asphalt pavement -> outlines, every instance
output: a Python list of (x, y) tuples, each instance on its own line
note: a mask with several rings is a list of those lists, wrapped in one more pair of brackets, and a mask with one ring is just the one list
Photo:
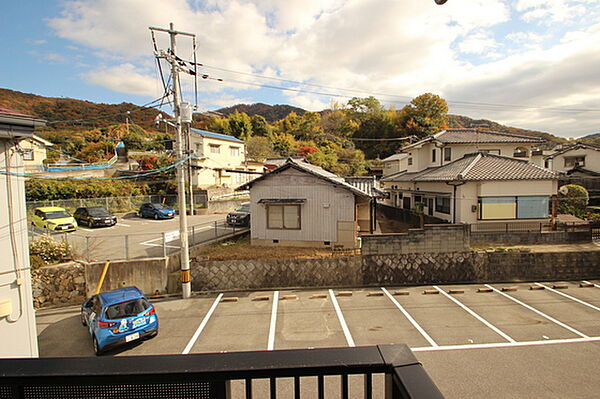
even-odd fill
[[(510, 398), (551, 397), (596, 398), (600, 390), (600, 285), (582, 288), (579, 281), (558, 283), (548, 282), (539, 283), (456, 285), (347, 289), (294, 290), (199, 294), (190, 299), (154, 299), (161, 325), (158, 337), (110, 352), (109, 356), (145, 355), (349, 346), (404, 343), (410, 347), (447, 398), (481, 397)], [(78, 307), (37, 311), (38, 334), (41, 356), (92, 356), (92, 345), (86, 329), (80, 325)], [(334, 395), (340, 383), (333, 377), (326, 384)], [(282, 379), (277, 388), (286, 393), (292, 385)], [(350, 389), (360, 389), (361, 379), (352, 377)], [(260, 394), (269, 387), (258, 382), (252, 388)], [(232, 385), (232, 391), (243, 392), (243, 381)], [(315, 383), (308, 378), (303, 386), (308, 390)], [(383, 386), (381, 375), (373, 383)]]

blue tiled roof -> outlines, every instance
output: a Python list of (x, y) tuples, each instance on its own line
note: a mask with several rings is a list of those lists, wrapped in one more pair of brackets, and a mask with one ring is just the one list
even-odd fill
[(244, 141), (235, 137), (228, 135), (217, 133), (207, 131), (203, 130), (197, 129), (192, 128), (191, 131), (200, 135), (204, 137), (208, 137), (218, 139), (231, 141), (235, 142), (244, 143)]

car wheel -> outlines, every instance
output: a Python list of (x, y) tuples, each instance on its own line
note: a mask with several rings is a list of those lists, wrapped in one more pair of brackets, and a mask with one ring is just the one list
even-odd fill
[(88, 220), (88, 227), (92, 228), (94, 224), (94, 221), (92, 220)]
[(103, 351), (100, 349), (99, 348), (97, 340), (95, 336), (92, 337), (94, 353), (97, 355), (95, 356), (99, 356), (101, 355)]
[(155, 212), (154, 217), (154, 219), (157, 220), (159, 219), (158, 213), (157, 215)]
[(81, 317), (80, 315), (81, 322), (83, 326), (87, 326), (87, 324), (84, 313), (82, 311), (81, 313)]

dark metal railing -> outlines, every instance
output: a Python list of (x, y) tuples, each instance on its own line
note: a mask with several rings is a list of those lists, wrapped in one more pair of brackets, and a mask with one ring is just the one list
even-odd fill
[[(0, 399), (93, 398), (130, 399), (137, 398), (233, 398), (230, 384), (237, 382), (244, 385), (243, 393), (239, 397), (252, 398), (257, 390), (253, 382), (260, 379), (268, 379), (268, 387), (264, 393), (255, 396), (275, 398), (280, 394), (279, 380), (285, 378), (293, 381), (293, 398), (300, 398), (305, 391), (312, 397), (324, 398), (329, 391), (325, 385), (325, 376), (339, 376), (339, 390), (332, 397), (349, 398), (349, 376), (364, 375), (361, 397), (372, 398), (374, 391), (383, 393), (387, 399), (412, 398), (444, 398), (441, 393), (406, 345), (383, 345), (361, 347), (243, 352), (179, 355), (81, 358), (0, 359)], [(301, 385), (301, 377), (316, 377), (316, 392), (308, 392), (308, 386)], [(385, 384), (374, 384), (373, 374), (385, 374)], [(354, 391), (351, 397), (357, 397)]]

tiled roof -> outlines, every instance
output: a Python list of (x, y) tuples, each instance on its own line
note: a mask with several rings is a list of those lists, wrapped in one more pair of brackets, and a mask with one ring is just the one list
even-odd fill
[(408, 154), (401, 153), (397, 153), (381, 160), (381, 162), (385, 162), (396, 161), (401, 160), (408, 157)]
[(557, 156), (573, 150), (582, 149), (590, 149), (596, 151), (600, 151), (600, 148), (596, 146), (582, 143), (575, 143), (564, 147), (560, 150), (556, 152), (545, 157), (545, 159), (551, 159)]
[(244, 143), (244, 141), (233, 136), (217, 133), (207, 131), (199, 129), (191, 128), (191, 131), (204, 137), (208, 137), (211, 138), (224, 140), (236, 142), (240, 143)]
[(235, 190), (249, 190), (253, 184), (270, 176), (276, 174), (289, 168), (293, 168), (305, 172), (339, 186), (348, 190), (359, 196), (370, 197), (370, 194), (365, 192), (354, 186), (348, 183), (342, 178), (317, 166), (290, 158), (281, 166), (267, 173), (262, 175), (239, 187)]
[(507, 180), (554, 180), (558, 178), (558, 173), (535, 165), (526, 161), (493, 154), (481, 153), (473, 153), (466, 155), (462, 158), (441, 167), (431, 168), (418, 173), (414, 173), (387, 177), (386, 181), (442, 182), (453, 181), (484, 181)]
[(426, 138), (417, 142), (404, 147), (402, 150), (413, 148), (430, 141), (437, 141), (444, 144), (469, 144), (492, 143), (543, 143), (544, 139), (539, 137), (525, 136), (511, 134), (484, 130), (473, 128), (464, 128), (462, 129), (447, 129)]
[(35, 118), (34, 116), (23, 113), (1, 106), (0, 107), (0, 114), (13, 116), (26, 117), (31, 118)]

